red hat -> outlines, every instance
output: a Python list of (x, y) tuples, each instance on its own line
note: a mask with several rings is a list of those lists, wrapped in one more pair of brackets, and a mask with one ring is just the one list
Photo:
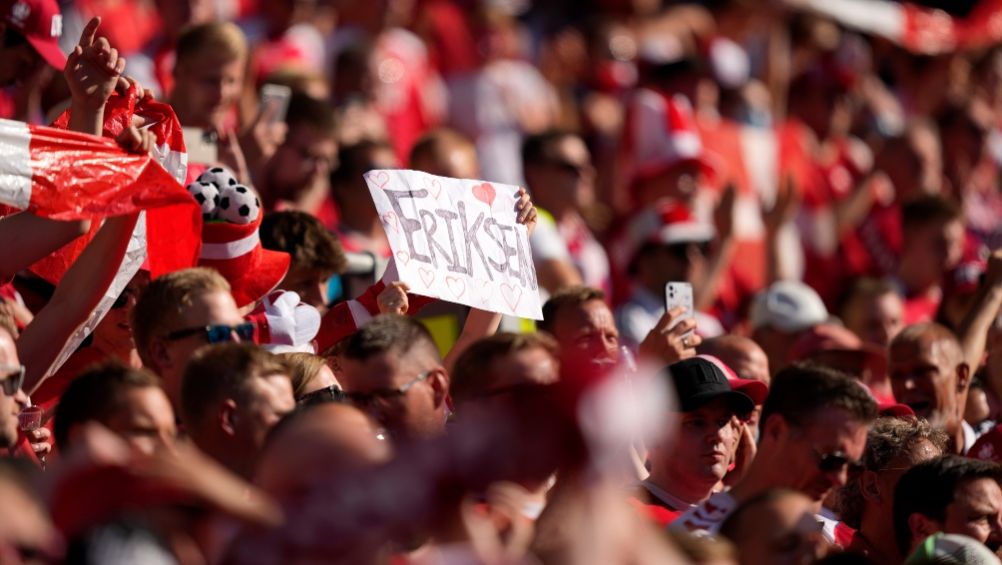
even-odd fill
[(741, 378), (725, 363), (715, 356), (704, 354), (700, 354), (695, 356), (704, 359), (712, 363), (722, 371), (728, 380), (732, 390), (744, 393), (753, 401), (756, 406), (761, 406), (764, 402), (768, 394), (768, 385), (761, 381)]
[(639, 89), (632, 101), (629, 109), (624, 137), (624, 145), (632, 160), (631, 180), (635, 182), (639, 180), (653, 177), (686, 164), (696, 165), (708, 179), (716, 179), (718, 167), (716, 157), (704, 149), (689, 102), (682, 95), (668, 96), (650, 89)]
[(231, 284), (231, 292), (239, 307), (256, 302), (276, 287), (287, 274), (291, 258), (287, 253), (263, 249), (259, 236), (259, 228), (264, 214), (258, 213), (257, 218), (251, 223), (239, 224), (222, 221), (208, 221), (203, 225), (202, 238), (203, 242), (198, 265), (216, 269)]
[(693, 242), (700, 243), (711, 241), (715, 235), (715, 229), (710, 223), (699, 221), (684, 204), (672, 201), (666, 201), (655, 207), (642, 210), (628, 224), (625, 231), (615, 244), (616, 258), (621, 261), (625, 261), (624, 267), (633, 261), (635, 255), (645, 243), (660, 243), (669, 245)]
[(56, 0), (7, 0), (4, 21), (23, 35), (32, 46), (47, 63), (60, 71), (65, 67), (67, 58), (60, 48), (58, 42), (62, 32), (62, 16)]
[(905, 404), (899, 403), (893, 400), (886, 400), (882, 401), (878, 401), (878, 412), (881, 417), (891, 417), (901, 419), (915, 419), (916, 415), (911, 407)]

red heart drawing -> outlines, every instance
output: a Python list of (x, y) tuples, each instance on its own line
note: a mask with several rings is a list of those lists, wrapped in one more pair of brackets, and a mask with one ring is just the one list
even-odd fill
[(493, 201), (495, 200), (496, 192), (493, 186), (489, 183), (486, 182), (472, 187), (473, 196), (485, 203), (490, 207), (493, 205)]
[(421, 279), (425, 286), (425, 287), (430, 288), (435, 278), (435, 272), (431, 269), (423, 267), (419, 267), (418, 272)]
[(500, 286), (501, 293), (503, 298), (512, 311), (515, 311), (522, 295), (522, 290), (520, 286), (507, 283), (502, 283)]
[(446, 281), (448, 288), (455, 298), (459, 298), (466, 292), (466, 283), (464, 279), (452, 276), (447, 276)]
[(398, 251), (396, 254), (396, 258), (402, 263), (406, 265), (410, 259), (409, 253), (405, 251)]
[(385, 171), (379, 171), (371, 176), (379, 188), (384, 189), (388, 183), (390, 179), (389, 174)]
[(426, 188), (431, 195), (437, 200), (441, 196), (442, 192), (442, 187), (440, 181), (437, 179), (432, 179)]
[(399, 220), (395, 212), (391, 211), (381, 215), (381, 219), (384, 225), (395, 233), (399, 233)]

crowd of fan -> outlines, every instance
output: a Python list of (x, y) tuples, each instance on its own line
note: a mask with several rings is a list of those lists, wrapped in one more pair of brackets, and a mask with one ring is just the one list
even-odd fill
[[(189, 163), (186, 182), (253, 187), (261, 212), (241, 232), (255, 248), (155, 277), (141, 268), (66, 363), (53, 362), (110, 287), (138, 222), (136, 214), (65, 222), (22, 211), (0, 220), (0, 406), (0, 539), (0, 563), (912, 563), (998, 563), (1002, 545), (1002, 325), (1002, 47), (919, 54), (812, 13), (800, 1), (705, 1), (198, 0), (4, 0), (0, 33), (0, 117), (41, 125), (68, 109), (70, 130), (101, 136), (111, 101), (129, 91), (170, 104), (181, 126), (208, 132), (217, 160)], [(515, 213), (529, 233), (544, 315), (534, 326), (492, 312), (462, 308), (451, 332), (422, 322), (430, 301), (396, 279), (392, 252), (362, 174), (394, 167), (520, 186)], [(37, 275), (35, 265), (73, 241), (90, 239), (55, 287)], [(156, 144), (148, 127), (135, 120), (115, 139), (124, 151), (145, 154)], [(289, 86), (292, 93), (284, 120), (257, 95), (264, 84)], [(691, 283), (694, 308), (664, 307), (667, 283)], [(376, 267), (360, 290), (349, 284), (360, 256)], [(205, 218), (204, 245), (227, 249), (214, 232), (224, 220)]]

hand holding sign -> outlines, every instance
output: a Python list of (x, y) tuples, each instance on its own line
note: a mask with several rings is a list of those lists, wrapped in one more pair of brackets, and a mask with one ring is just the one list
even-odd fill
[(417, 171), (401, 170), (376, 170), (366, 173), (365, 178), (394, 253), (401, 281), (407, 284), (411, 292), (473, 307), (528, 318), (541, 319), (538, 285), (528, 242), (529, 231), (535, 224), (536, 212), (525, 190), (517, 187), (480, 181), (438, 177)]

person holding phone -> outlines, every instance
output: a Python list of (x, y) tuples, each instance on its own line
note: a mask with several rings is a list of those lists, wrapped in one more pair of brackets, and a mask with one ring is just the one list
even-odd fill
[[(707, 279), (711, 266), (709, 247), (715, 236), (713, 225), (697, 221), (683, 204), (671, 203), (639, 214), (625, 231), (633, 237), (620, 240), (622, 257), (629, 257), (627, 271), (634, 283), (634, 288), (630, 299), (616, 310), (616, 320), (623, 342), (634, 347), (640, 344), (669, 308), (683, 306), (687, 309), (686, 317), (695, 317), (698, 333), (704, 337), (714, 337), (723, 333), (723, 328), (716, 318), (696, 310), (693, 291), (698, 292)], [(689, 292), (687, 300), (681, 303), (686, 287)]]

